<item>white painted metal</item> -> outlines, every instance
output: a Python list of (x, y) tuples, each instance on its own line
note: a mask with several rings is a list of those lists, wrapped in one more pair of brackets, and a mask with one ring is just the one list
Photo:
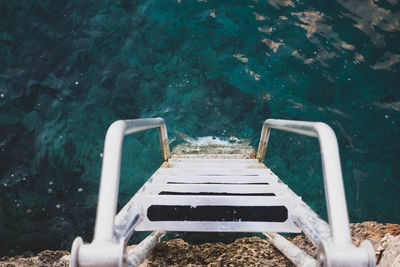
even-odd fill
[[(153, 128), (158, 128), (161, 147), (161, 153), (164, 161), (168, 159), (169, 153), (168, 137), (164, 120), (160, 118), (154, 118), (150, 119), (120, 120), (113, 123), (108, 129), (105, 140), (103, 156), (103, 161), (100, 185), (99, 196), (94, 234), (94, 238), (91, 244), (85, 244), (83, 245), (79, 242), (74, 242), (75, 247), (72, 248), (73, 254), (71, 254), (71, 263), (78, 263), (79, 266), (105, 266), (109, 265), (116, 266), (122, 266), (123, 251), (125, 250), (124, 240), (117, 241), (114, 229), (114, 218), (116, 214), (120, 173), (121, 152), (124, 136), (133, 133)], [(108, 257), (103, 251), (109, 251)], [(129, 231), (124, 233), (129, 235)]]
[(198, 163), (211, 164), (215, 163), (220, 164), (259, 164), (259, 160), (257, 159), (246, 159), (238, 158), (240, 159), (234, 158), (233, 159), (227, 158), (174, 158), (172, 157), (168, 159), (168, 163)]
[(309, 255), (280, 235), (276, 233), (270, 232), (267, 233), (265, 232), (262, 234), (267, 237), (269, 241), (285, 255), (291, 262), (297, 266), (306, 267), (316, 267), (317, 265), (317, 261)]
[(202, 163), (196, 162), (198, 163), (184, 162), (172, 163), (168, 162), (165, 166), (167, 167), (165, 168), (181, 168), (185, 169), (198, 168), (219, 169), (224, 168), (232, 168), (233, 165), (235, 167), (233, 168), (250, 169), (266, 169), (265, 165), (258, 163), (236, 163), (232, 162), (232, 163), (228, 162), (226, 163), (214, 162)]
[(122, 239), (124, 242), (128, 242), (135, 229), (135, 227), (142, 218), (142, 210), (137, 207), (133, 205), (125, 205), (123, 209), (118, 213), (121, 216), (115, 216), (114, 225), (114, 236), (119, 243)]
[[(321, 243), (330, 241), (331, 237), (331, 230), (328, 223), (320, 218), (317, 213), (312, 210), (306, 203), (302, 201), (302, 203), (295, 208), (292, 212), (292, 218), (295, 223), (310, 240), (314, 245), (317, 248)], [(288, 187), (285, 193), (286, 196), (296, 196), (298, 195)]]
[(74, 262), (78, 264), (74, 266), (85, 267), (120, 267), (124, 266), (125, 250), (125, 245), (123, 241), (119, 243), (105, 242), (93, 242), (89, 244), (81, 243), (75, 244), (80, 246), (76, 250), (72, 249), (75, 253), (71, 254), (70, 261), (72, 267)]
[(169, 153), (169, 147), (164, 144), (168, 144), (168, 139), (166, 130), (164, 120), (160, 118), (155, 118), (153, 119), (121, 120), (113, 123), (109, 128), (106, 135), (103, 156), (103, 161), (100, 186), (99, 197), (96, 220), (94, 238), (102, 242), (113, 242), (114, 238), (114, 219), (116, 212), (118, 194), (120, 170), (122, 144), (125, 135), (153, 128), (164, 129), (159, 131), (162, 151), (162, 156), (164, 160), (167, 160)]
[(283, 120), (268, 119), (264, 123), (258, 150), (256, 157), (263, 161), (269, 137), (270, 129), (277, 129), (296, 133), (318, 138), (320, 145), (325, 189), (325, 193), (328, 213), (331, 230), (331, 236), (334, 242), (343, 243), (351, 243), (348, 215), (342, 176), (338, 146), (334, 131), (326, 123)]
[(128, 267), (135, 267), (140, 265), (144, 260), (151, 250), (159, 243), (166, 233), (163, 231), (155, 231), (141, 242), (135, 247), (128, 252), (127, 260), (128, 262)]
[(302, 230), (306, 236), (310, 239), (314, 246), (318, 247), (321, 243), (330, 241), (331, 235), (331, 231), (329, 225), (316, 214), (309, 206), (303, 203), (294, 209), (292, 213), (292, 217), (294, 221)]
[(234, 222), (209, 222), (199, 221), (201, 222), (193, 221), (179, 221), (145, 222), (141, 225), (138, 225), (135, 231), (146, 231), (161, 230), (179, 232), (177, 231), (192, 232), (252, 232), (250, 233), (258, 232), (262, 232), (267, 229), (273, 231), (279, 232), (294, 233), (300, 233), (301, 231), (298, 227), (289, 220), (283, 223), (271, 222), (254, 222), (250, 221)]
[(267, 177), (272, 175), (272, 171), (265, 169), (252, 169), (236, 168), (232, 167), (228, 169), (224, 168), (161, 168), (156, 171), (155, 175), (181, 176), (189, 175), (204, 176), (258, 176)]
[(212, 193), (240, 193), (244, 194), (259, 193), (273, 193), (277, 196), (280, 196), (287, 192), (287, 186), (282, 184), (283, 185), (251, 185), (243, 184), (239, 185), (223, 184), (166, 184), (159, 184), (151, 183), (145, 185), (140, 193), (140, 194), (157, 195), (161, 192), (180, 192), (191, 193), (195, 192)]
[[(227, 197), (223, 196), (172, 196), (160, 195), (156, 197), (153, 195), (136, 195), (135, 198), (136, 205), (140, 206), (143, 212), (143, 219), (136, 227), (135, 231), (150, 231), (154, 230), (175, 231), (193, 231), (222, 232), (263, 232), (267, 230), (277, 232), (300, 232), (299, 228), (292, 222), (290, 211), (296, 207), (301, 201), (301, 197), (280, 197), (248, 196), (244, 197), (240, 196), (231, 196)], [(285, 206), (288, 210), (288, 219), (284, 222), (251, 222), (247, 221), (227, 222), (221, 222), (203, 221), (199, 222), (189, 221), (150, 221), (147, 217), (147, 209), (153, 205), (167, 205), (190, 206), (192, 207), (203, 206)]]
[(194, 159), (201, 159), (205, 158), (210, 159), (254, 159), (255, 157), (254, 155), (244, 154), (171, 154), (171, 158), (175, 158)]
[(278, 181), (277, 177), (270, 175), (272, 176), (194, 176), (192, 175), (180, 176), (155, 175), (151, 178), (153, 183), (226, 183), (239, 184), (244, 183), (242, 184), (261, 183), (275, 183)]
[(238, 196), (231, 196), (227, 197), (223, 196), (210, 196), (206, 195), (201, 196), (173, 195), (158, 195), (156, 198), (154, 195), (138, 194), (135, 199), (138, 203), (139, 206), (146, 208), (152, 205), (178, 205), (185, 206), (185, 205), (194, 207), (199, 206), (221, 206), (219, 205), (228, 206), (285, 206), (286, 202), (291, 208), (297, 207), (301, 202), (301, 197), (280, 197), (258, 196), (248, 196), (244, 197)]
[[(263, 163), (271, 129), (275, 129), (287, 131), (318, 138), (319, 140), (323, 170), (325, 193), (329, 220), (330, 232), (330, 240), (320, 242), (325, 238), (326, 228), (320, 221), (314, 212), (307, 208), (300, 207), (294, 217), (296, 224), (310, 236), (314, 236), (314, 242), (319, 242), (318, 264), (325, 266), (375, 266), (375, 258), (371, 256), (374, 252), (370, 245), (357, 248), (352, 244), (349, 227), (349, 222), (340, 161), (338, 146), (335, 134), (327, 124), (319, 122), (311, 122), (268, 119), (264, 123), (257, 153), (257, 158)], [(314, 226), (320, 227), (318, 230), (313, 230)], [(368, 240), (364, 244), (370, 244)]]

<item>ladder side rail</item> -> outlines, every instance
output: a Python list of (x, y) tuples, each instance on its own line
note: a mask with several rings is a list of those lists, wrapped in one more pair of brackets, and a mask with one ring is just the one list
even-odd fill
[(349, 222), (343, 181), (338, 147), (337, 140), (334, 131), (327, 124), (319, 122), (312, 122), (285, 120), (268, 119), (264, 123), (258, 150), (257, 157), (260, 161), (264, 160), (270, 132), (270, 129), (277, 129), (296, 133), (318, 138), (320, 146), (326, 199), (330, 228), (331, 226), (331, 237), (333, 242), (338, 242), (351, 243), (351, 239), (349, 227)]
[(169, 154), (169, 148), (167, 132), (165, 123), (162, 118), (150, 118), (148, 119), (143, 119), (121, 120), (115, 121), (108, 129), (105, 140), (100, 186), (94, 236), (94, 241), (105, 242), (115, 242), (114, 231), (114, 219), (116, 212), (118, 195), (122, 147), (123, 141), (126, 135), (154, 128), (158, 128), (161, 146), (161, 152), (163, 161), (167, 161)]
[(294, 265), (304, 267), (317, 267), (317, 261), (312, 257), (282, 236), (280, 234), (271, 232), (263, 232), (262, 234), (277, 248), (281, 251), (281, 253), (287, 257)]

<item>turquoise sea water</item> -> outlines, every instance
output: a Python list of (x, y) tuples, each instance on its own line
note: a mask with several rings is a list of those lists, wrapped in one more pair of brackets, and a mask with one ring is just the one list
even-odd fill
[[(0, 1), (0, 255), (35, 252), (44, 249), (68, 249), (74, 237), (81, 234), (86, 242), (92, 239), (104, 137), (107, 127), (116, 119), (162, 117), (166, 120), (170, 138), (178, 144), (183, 133), (192, 137), (201, 136), (236, 137), (250, 140), (253, 145), (257, 144), (263, 120), (271, 118), (323, 121), (332, 126), (338, 137), (350, 216), (352, 222), (369, 220), (400, 223), (400, 5), (398, 0), (376, 1), (304, 1), (290, 0), (236, 1), (190, 0), (172, 1), (159, 0), (132, 1), (124, 0), (102, 1)], [(265, 163), (324, 217), (325, 211), (319, 151), (316, 140), (291, 134), (273, 132)], [(157, 168), (161, 162), (157, 133), (152, 131), (126, 138), (119, 201), (120, 208)]]

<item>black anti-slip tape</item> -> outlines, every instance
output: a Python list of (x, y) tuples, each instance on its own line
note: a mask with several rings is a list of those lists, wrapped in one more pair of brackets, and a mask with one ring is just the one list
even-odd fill
[(284, 206), (199, 206), (165, 205), (151, 205), (147, 211), (147, 216), (150, 221), (212, 221), (210, 222), (221, 221), (225, 222), (234, 221), (265, 222), (285, 222), (288, 218), (288, 209)]

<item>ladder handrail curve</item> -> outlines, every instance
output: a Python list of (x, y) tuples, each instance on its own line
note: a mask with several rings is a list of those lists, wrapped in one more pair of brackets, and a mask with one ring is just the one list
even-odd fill
[(351, 243), (348, 214), (344, 188), (342, 174), (338, 145), (335, 133), (329, 125), (321, 122), (314, 122), (287, 120), (268, 119), (264, 122), (257, 152), (257, 158), (262, 162), (264, 161), (266, 150), (271, 129), (275, 129), (292, 132), (318, 138), (320, 146), (326, 201), (329, 220), (329, 224), (331, 229), (331, 238), (334, 243)]
[(122, 145), (125, 136), (134, 133), (154, 128), (158, 128), (161, 147), (161, 152), (163, 161), (167, 161), (169, 156), (169, 146), (166, 125), (162, 118), (148, 118), (144, 119), (119, 120), (112, 123), (107, 132), (105, 140), (104, 147), (100, 186), (94, 236), (94, 241), (99, 242), (116, 242), (114, 235), (114, 220), (116, 213), (119, 186)]

